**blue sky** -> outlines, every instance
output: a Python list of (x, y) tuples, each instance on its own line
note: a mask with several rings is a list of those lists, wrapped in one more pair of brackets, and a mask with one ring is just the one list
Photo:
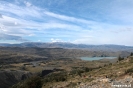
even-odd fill
[(0, 0), (0, 43), (11, 43), (32, 42), (68, 42), (78, 44), (92, 44), (96, 45), (103, 44), (113, 44), (122, 45), (133, 46), (133, 40), (132, 42), (133, 34), (133, 0)]

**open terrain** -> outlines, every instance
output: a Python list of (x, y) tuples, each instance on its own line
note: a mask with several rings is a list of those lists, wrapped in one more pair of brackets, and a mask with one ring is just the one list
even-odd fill
[[(44, 76), (40, 76), (33, 77), (24, 81), (20, 82), (12, 87), (13, 88), (21, 88), (25, 87), (21, 85), (29, 86), (33, 86), (28, 84), (29, 83), (34, 84), (33, 88), (37, 88), (35, 86), (39, 85), (43, 86), (38, 88), (117, 88), (118, 86), (115, 87), (114, 85), (122, 85), (133, 86), (133, 77), (132, 79), (133, 73), (133, 56), (129, 56), (129, 57), (117, 62), (113, 63), (102, 61), (84, 61), (78, 60), (74, 61), (70, 60), (60, 60), (52, 62), (50, 62), (54, 67), (55, 63), (58, 63), (58, 65), (61, 65), (61, 68), (57, 68), (61, 70), (58, 70), (56, 69), (51, 73)], [(36, 81), (40, 83), (40, 84), (35, 83), (33, 80), (35, 80), (35, 79), (39, 81)], [(121, 87), (124, 88), (126, 87)], [(27, 86), (26, 88), (28, 88)]]
[[(132, 56), (129, 56), (131, 52), (125, 51), (93, 51), (81, 49), (72, 49), (54, 48), (50, 48), (30, 47), (0, 47), (0, 78), (1, 84), (0, 82), (0, 87), (5, 88), (10, 88), (8, 87), (17, 88), (37, 88), (37, 86), (41, 86), (38, 88), (59, 88), (61, 87), (66, 88), (86, 86), (96, 86), (100, 85), (101, 81), (100, 82), (98, 81), (103, 79), (108, 80), (116, 80), (116, 76), (119, 80), (119, 78), (122, 74), (124, 78), (126, 75), (131, 78), (132, 74), (132, 73), (128, 72), (132, 67), (133, 66), (128, 64), (132, 64)], [(79, 58), (84, 56), (92, 57), (101, 56), (99, 57), (113, 56), (121, 58), (119, 57), (124, 57), (125, 59), (120, 61), (117, 59), (107, 60), (107, 59), (91, 61), (84, 61)], [(106, 86), (110, 86), (112, 82), (108, 81), (109, 82)], [(109, 77), (108, 79), (105, 77)], [(5, 79), (2, 78), (4, 77)]]

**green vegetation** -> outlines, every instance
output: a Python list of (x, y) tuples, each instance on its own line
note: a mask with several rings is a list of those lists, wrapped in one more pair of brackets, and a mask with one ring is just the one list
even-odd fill
[(125, 71), (125, 74), (129, 74), (128, 73), (130, 74), (133, 73), (133, 67), (128, 69)]
[(12, 86), (11, 88), (42, 88), (42, 83), (43, 85), (41, 77), (37, 76), (34, 76), (24, 81)]
[(66, 73), (68, 72), (61, 72), (57, 73), (52, 73), (44, 77), (43, 81), (44, 83), (51, 82), (55, 82), (66, 81), (67, 79), (67, 74)]
[(124, 60), (124, 58), (120, 56), (118, 57), (118, 61)]
[(130, 56), (133, 56), (133, 53), (131, 52)]
[[(1, 71), (4, 70), (10, 70), (16, 72), (14, 71), (20, 70), (33, 73), (35, 75), (39, 75), (37, 76), (31, 77), (16, 84), (11, 87), (14, 88), (48, 88), (53, 87), (58, 88), (62, 87), (64, 88), (69, 87), (67, 88), (78, 86), (81, 84), (85, 83), (89, 85), (93, 84), (96, 84), (96, 80), (102, 78), (107, 77), (110, 79), (115, 79), (121, 77), (119, 76), (128, 75), (132, 75), (133, 71), (133, 53), (131, 53), (129, 57), (124, 59), (122, 55), (117, 58), (116, 61), (101, 60), (93, 61), (83, 61), (79, 59), (74, 59), (78, 56), (88, 54), (89, 56), (93, 55), (93, 52), (90, 53), (90, 51), (86, 52), (87, 53), (81, 52), (83, 50), (77, 50), (57, 49), (59, 48), (51, 49), (31, 48), (28, 50), (23, 48), (21, 52), (19, 48), (17, 50), (13, 50), (13, 52), (9, 51), (0, 51), (1, 66), (0, 67)], [(42, 75), (42, 71), (46, 71), (44, 70), (52, 70), (47, 75), (43, 75), (43, 78)], [(95, 54), (96, 56), (103, 55), (103, 52), (98, 53), (98, 55), (95, 51)], [(33, 63), (29, 63), (32, 61), (33, 61), (37, 64), (36, 65)], [(120, 62), (116, 63), (117, 59)], [(44, 58), (46, 54), (47, 58)], [(36, 62), (39, 60), (41, 60), (40, 62)]]

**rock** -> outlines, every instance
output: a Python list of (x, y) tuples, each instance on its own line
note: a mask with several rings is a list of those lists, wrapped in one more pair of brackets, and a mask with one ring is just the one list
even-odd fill
[(19, 71), (15, 71), (5, 70), (7, 71), (3, 70), (5, 71), (0, 71), (0, 88), (8, 88), (22, 80), (29, 78), (32, 74), (29, 72), (22, 71), (18, 70)]

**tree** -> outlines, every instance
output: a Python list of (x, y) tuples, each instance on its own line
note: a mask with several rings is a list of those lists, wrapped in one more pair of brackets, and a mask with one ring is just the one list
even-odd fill
[(123, 59), (120, 55), (118, 58), (118, 61), (124, 60), (124, 57)]
[(18, 83), (18, 84), (13, 85), (11, 88), (42, 88), (43, 82), (42, 83), (42, 78), (38, 76), (34, 76), (30, 78)]
[(130, 56), (133, 56), (133, 53), (131, 52)]

